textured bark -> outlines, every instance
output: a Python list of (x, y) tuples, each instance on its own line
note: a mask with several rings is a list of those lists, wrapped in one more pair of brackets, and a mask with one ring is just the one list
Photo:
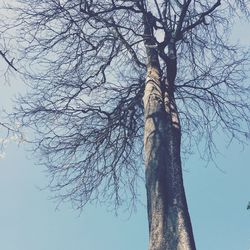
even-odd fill
[(145, 152), (146, 180), (150, 241), (149, 250), (173, 250), (177, 249), (182, 250), (194, 250), (195, 246), (192, 231), (185, 195), (183, 184), (180, 154), (180, 127), (176, 108), (171, 97), (168, 93), (162, 94), (161, 82), (158, 69), (152, 67), (148, 69), (148, 73), (144, 96), (145, 116), (145, 134), (144, 138)]
[[(157, 49), (153, 45), (153, 40), (147, 39), (145, 43), (148, 58), (147, 73), (144, 96), (145, 127), (144, 140), (146, 176), (147, 201), (150, 239), (149, 246), (149, 250), (194, 250), (195, 246), (189, 214), (187, 206), (183, 183), (180, 153), (181, 131), (177, 110), (174, 99), (173, 89), (173, 83), (176, 73), (176, 58), (170, 54), (169, 69), (167, 80), (163, 80), (160, 69)], [(150, 33), (150, 29), (146, 27), (145, 31), (146, 35)], [(171, 54), (171, 48), (169, 50)]]

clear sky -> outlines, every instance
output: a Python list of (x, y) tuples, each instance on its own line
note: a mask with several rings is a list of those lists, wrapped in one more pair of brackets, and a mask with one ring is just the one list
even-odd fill
[[(14, 145), (9, 145), (5, 158), (0, 161), (0, 195), (1, 199), (0, 214), (0, 249), (7, 250), (67, 250), (71, 249), (78, 250), (140, 250), (147, 249), (147, 225), (146, 210), (141, 206), (131, 218), (127, 219), (128, 215), (120, 214), (117, 218), (103, 207), (99, 208), (88, 206), (80, 216), (76, 211), (70, 209), (70, 205), (61, 207), (60, 211), (55, 211), (56, 204), (48, 199), (49, 193), (45, 191), (39, 191), (38, 186), (42, 186), (47, 182), (40, 168), (34, 166), (34, 162), (27, 158), (28, 153)], [(233, 145), (224, 156), (218, 159), (218, 165), (226, 170), (226, 174), (213, 167), (205, 168), (198, 158), (195, 158), (186, 165), (185, 179), (186, 189), (196, 242), (198, 250), (250, 250), (250, 211), (246, 210), (247, 203), (250, 198), (250, 183), (249, 148), (241, 153), (237, 145)]]
[[(0, 160), (0, 197), (1, 201), (0, 212), (0, 250), (143, 250), (147, 249), (148, 238), (147, 231), (147, 219), (145, 207), (139, 206), (137, 212), (128, 219), (128, 214), (121, 213), (116, 217), (104, 207), (87, 206), (80, 216), (78, 212), (71, 209), (70, 204), (66, 204), (56, 211), (56, 204), (48, 198), (51, 194), (47, 191), (40, 191), (37, 187), (43, 187), (47, 180), (42, 168), (34, 165), (36, 161), (29, 152), (25, 152), (23, 147), (11, 142), (6, 149), (5, 158)], [(205, 167), (205, 163), (195, 156), (185, 164), (184, 180), (197, 248), (199, 250), (250, 250), (250, 210), (246, 209), (250, 196), (250, 148), (246, 147), (244, 151), (238, 144), (232, 144), (229, 149), (225, 149), (217, 159), (218, 166), (223, 169), (224, 173), (213, 166)], [(21, 89), (19, 80), (12, 80), (10, 85), (4, 84), (2, 78), (0, 97), (0, 106), (10, 106), (10, 98), (17, 89)], [(237, 25), (234, 35), (234, 40), (239, 38), (245, 43), (250, 43), (250, 36), (246, 31), (247, 26)], [(217, 138), (219, 144), (225, 139), (221, 133)], [(144, 186), (140, 188), (144, 193)]]

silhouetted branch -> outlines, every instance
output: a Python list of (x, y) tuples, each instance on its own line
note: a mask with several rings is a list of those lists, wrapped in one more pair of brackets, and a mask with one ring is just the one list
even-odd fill
[(14, 59), (11, 60), (11, 61), (7, 58), (6, 53), (8, 52), (4, 52), (4, 54), (1, 50), (0, 53), (0, 54), (5, 61), (10, 67), (16, 71), (18, 71), (16, 68), (13, 63)]

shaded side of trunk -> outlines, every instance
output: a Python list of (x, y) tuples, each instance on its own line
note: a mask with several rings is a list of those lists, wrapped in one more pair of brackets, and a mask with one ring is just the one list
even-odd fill
[[(157, 49), (153, 45), (153, 40), (147, 39), (145, 43), (148, 59), (146, 85), (143, 100), (144, 104), (145, 120), (144, 145), (145, 153), (146, 180), (149, 233), (150, 239), (149, 246), (149, 250), (194, 250), (195, 246), (190, 219), (187, 206), (183, 183), (182, 174), (180, 152), (181, 132), (177, 109), (174, 99), (172, 78), (175, 79), (174, 70), (170, 70), (168, 79), (163, 80), (159, 65)], [(150, 32), (149, 28), (146, 32)], [(175, 67), (176, 65), (169, 65)]]

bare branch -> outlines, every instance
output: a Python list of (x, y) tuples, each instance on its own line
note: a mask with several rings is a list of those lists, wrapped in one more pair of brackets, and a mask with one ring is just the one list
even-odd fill
[(179, 37), (178, 40), (180, 40), (184, 33), (189, 31), (193, 29), (197, 26), (201, 24), (206, 24), (205, 17), (211, 13), (218, 7), (221, 5), (221, 1), (219, 0), (217, 0), (217, 1), (211, 8), (204, 12), (198, 15), (199, 17), (198, 16), (198, 20), (195, 21), (195, 22), (188, 26), (182, 29), (183, 30), (179, 29), (178, 32), (177, 37)]
[(6, 53), (8, 52), (4, 52), (0, 51), (0, 54), (10, 67), (16, 71), (18, 71), (15, 67), (13, 63), (14, 59), (11, 60), (11, 61), (7, 58)]

